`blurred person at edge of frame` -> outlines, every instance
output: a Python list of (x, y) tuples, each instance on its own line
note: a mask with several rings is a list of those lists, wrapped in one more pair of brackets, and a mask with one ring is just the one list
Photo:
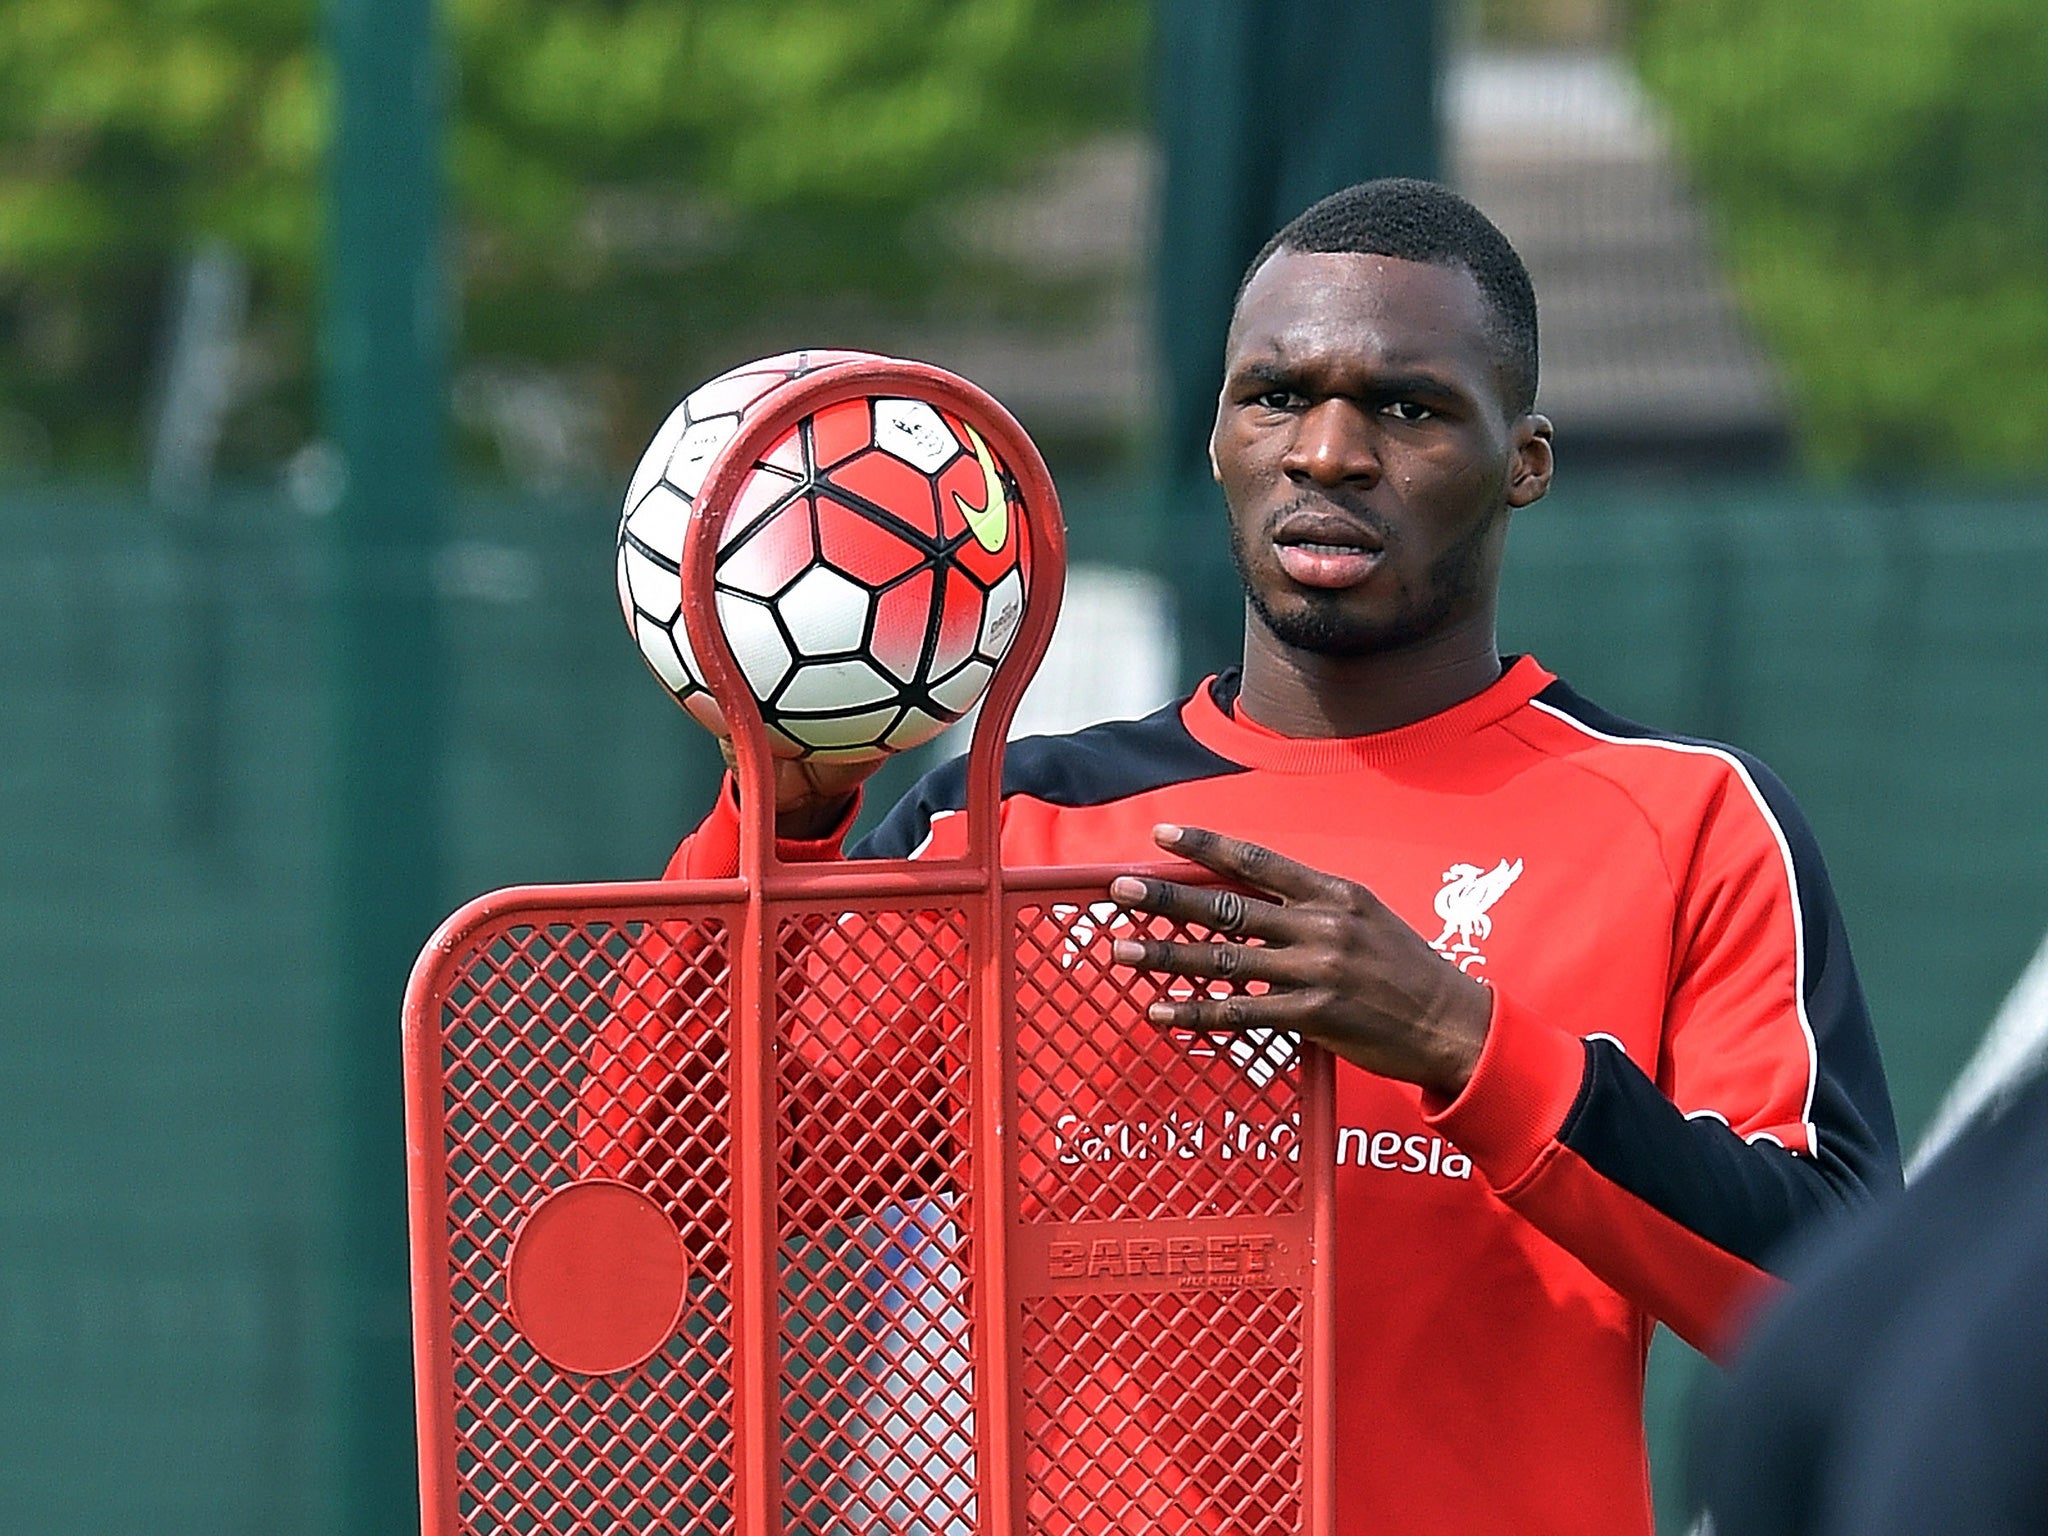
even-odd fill
[(1792, 1268), (1794, 1288), (1760, 1319), (1728, 1379), (1706, 1405), (1692, 1458), (1694, 1488), (1705, 1509), (1700, 1536), (2006, 1536), (2048, 1531), (2048, 1073), (2037, 1071), (2017, 1092), (1983, 1112), (1921, 1170), (1903, 1197), (1820, 1239)]

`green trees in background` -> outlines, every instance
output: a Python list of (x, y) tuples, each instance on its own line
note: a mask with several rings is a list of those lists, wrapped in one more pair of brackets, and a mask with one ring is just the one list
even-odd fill
[(1707, 196), (1745, 304), (1791, 379), (1809, 459), (1829, 471), (1883, 476), (1941, 471), (2039, 475), (2048, 465), (2048, 27), (2036, 0), (1638, 0), (1635, 45), (1641, 72), (1674, 121), (1684, 158)]
[[(447, 169), (460, 233), (451, 258), (465, 360), (574, 371), (576, 390), (601, 403), (617, 460), (675, 393), (748, 347), (801, 339), (858, 340), (863, 316), (980, 313), (1034, 325), (1073, 313), (1088, 295), (1005, 262), (960, 235), (975, 191), (1012, 182), (1051, 150), (1144, 118), (1147, 0), (446, 0), (453, 116)], [(2048, 470), (2048, 31), (2033, 0), (1632, 0), (1631, 47), (1712, 207), (1745, 305), (1790, 376), (1810, 459), (1836, 473)], [(251, 265), (252, 303), (238, 398), (222, 448), (229, 467), (275, 464), (313, 433), (311, 350), (325, 101), (312, 0), (8, 0), (0, 6), (0, 477), (41, 463), (133, 470), (156, 386), (174, 277), (198, 241), (224, 239)]]
[(262, 277), (264, 325), (258, 348), (266, 373), (302, 366), (320, 146), (320, 91), (308, 46), (310, 7), (250, 0), (12, 0), (0, 8), (0, 464), (55, 455), (68, 460), (135, 462), (134, 417), (150, 390), (165, 327), (164, 308), (175, 259), (201, 232), (221, 235), (244, 251)]
[[(950, 302), (1057, 304), (1060, 296), (964, 262), (942, 209), (1021, 174), (1049, 150), (1142, 116), (1147, 7), (1125, 0), (448, 0), (446, 18), (453, 111), (447, 170), (460, 233), (453, 259), (465, 356), (574, 365), (636, 427), (772, 316), (797, 327), (867, 306), (901, 311)], [(254, 298), (242, 393), (224, 448), (229, 463), (274, 463), (311, 433), (311, 366), (325, 94), (309, 0), (10, 0), (0, 8), (0, 474), (11, 458), (133, 467), (159, 364), (172, 279), (196, 241), (221, 238), (250, 262)]]

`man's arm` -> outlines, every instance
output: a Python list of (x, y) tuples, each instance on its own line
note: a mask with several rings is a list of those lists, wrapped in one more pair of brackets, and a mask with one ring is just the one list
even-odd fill
[[(1368, 890), (1244, 842), (1197, 830), (1160, 828), (1161, 845), (1269, 898), (1127, 878), (1111, 888), (1124, 905), (1203, 924), (1219, 936), (1207, 945), (1121, 940), (1118, 960), (1178, 975), (1262, 983), (1261, 993), (1156, 1004), (1154, 1022), (1197, 1031), (1271, 1027), (1297, 1031), (1364, 1069), (1421, 1086), (1425, 1115), (1472, 1158), (1500, 1198), (1607, 1281), (1703, 1350), (1722, 1349), (1788, 1236), (1899, 1181), (1898, 1159), (1887, 1094), (1839, 919), (1815, 855), (1798, 878), (1758, 868), (1727, 865), (1688, 893), (1686, 953), (1662, 1022), (1665, 1056), (1655, 1082), (1603, 1030), (1617, 1021), (1544, 1019), (1508, 995), (1459, 974)], [(1805, 958), (1797, 997), (1784, 979), (1793, 969), (1757, 958), (1792, 942), (1787, 912), (1798, 911)], [(1796, 902), (1786, 902), (1785, 878), (1800, 879)], [(1795, 819), (1789, 835), (1811, 842)]]
[[(790, 1190), (816, 1198), (820, 1209), (793, 1214), (806, 1225), (882, 1191), (894, 1198), (932, 1178), (933, 1153), (947, 1138), (947, 1022), (965, 1018), (966, 965), (941, 932), (928, 932), (908, 916), (847, 916), (804, 919), (802, 933), (781, 936), (781, 1024), (794, 1048), (783, 1064), (783, 1090), (791, 1101)], [(623, 958), (607, 1019), (590, 1045), (578, 1109), (578, 1139), (584, 1173), (613, 1177), (659, 1192), (672, 1209), (696, 1219), (723, 1199), (711, 1186), (729, 1160), (723, 1099), (733, 958), (725, 940), (703, 924), (680, 921), (648, 924)], [(812, 796), (810, 775), (784, 775), (777, 789), (796, 786), (796, 807), (778, 813), (776, 854), (792, 864), (836, 859), (858, 806), (858, 783), (875, 765), (858, 764), (851, 793)], [(716, 880), (737, 874), (741, 810), (729, 779), (702, 823), (679, 845), (663, 872), (666, 879)]]

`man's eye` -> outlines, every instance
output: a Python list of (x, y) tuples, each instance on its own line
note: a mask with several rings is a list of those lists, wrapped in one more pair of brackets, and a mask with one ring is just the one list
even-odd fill
[(1428, 407), (1413, 401), (1395, 401), (1385, 407), (1386, 413), (1403, 422), (1418, 423), (1431, 419), (1435, 413)]
[(1262, 392), (1254, 397), (1253, 403), (1265, 409), (1274, 410), (1285, 410), (1293, 408), (1300, 403), (1301, 397), (1293, 391), (1281, 389), (1273, 389)]

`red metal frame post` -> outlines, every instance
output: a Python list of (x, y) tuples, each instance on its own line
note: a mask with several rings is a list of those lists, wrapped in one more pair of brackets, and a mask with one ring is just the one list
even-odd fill
[[(845, 399), (914, 396), (973, 422), (1017, 482), (1030, 558), (1025, 612), (1011, 647), (991, 680), (969, 749), (968, 842), (961, 859), (919, 864), (912, 886), (929, 895), (931, 876), (953, 862), (972, 875), (962, 896), (976, 957), (971, 998), (971, 1157), (980, 1195), (973, 1201), (977, 1508), (987, 1530), (1021, 1530), (1014, 1461), (1012, 1362), (993, 1346), (1013, 1337), (1006, 1182), (988, 1177), (1005, 1166), (1005, 1019), (1012, 1002), (1010, 940), (1002, 896), (999, 841), (1001, 762), (1009, 722), (1052, 637), (1064, 584), (1064, 529), (1056, 490), (1037, 448), (1013, 417), (988, 394), (942, 369), (915, 362), (876, 359), (832, 364), (776, 387), (708, 466), (685, 539), (681, 575), (684, 620), (733, 737), (742, 812), (740, 871), (749, 891), (735, 1032), (735, 1334), (740, 1357), (741, 1531), (764, 1536), (780, 1531), (779, 1374), (781, 1355), (776, 1252), (773, 914), (777, 897), (811, 897), (819, 884), (816, 870), (791, 870), (774, 856), (773, 767), (764, 723), (717, 620), (713, 574), (724, 520), (758, 458), (801, 420)], [(867, 873), (883, 879), (897, 872), (876, 864)]]

